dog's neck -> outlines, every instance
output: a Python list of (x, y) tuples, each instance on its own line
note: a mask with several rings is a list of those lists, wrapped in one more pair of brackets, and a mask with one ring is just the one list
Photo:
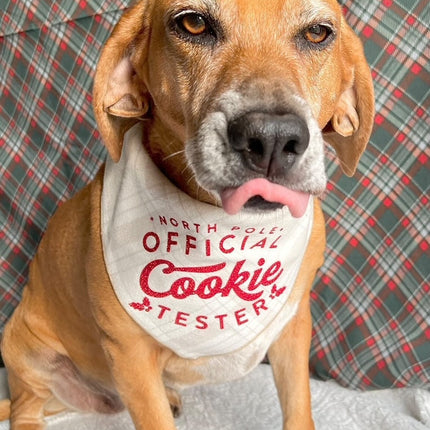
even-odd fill
[(182, 191), (191, 197), (199, 201), (214, 205), (219, 206), (219, 202), (214, 195), (201, 187), (197, 182), (194, 174), (187, 162), (185, 152), (185, 143), (173, 132), (167, 129), (161, 122), (155, 119), (149, 129), (143, 143), (149, 155), (157, 166), (169, 179), (174, 184)]

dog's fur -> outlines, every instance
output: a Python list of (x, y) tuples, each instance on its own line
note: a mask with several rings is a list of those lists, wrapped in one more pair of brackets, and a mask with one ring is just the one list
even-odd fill
[[(143, 0), (124, 14), (105, 46), (97, 70), (94, 89), (94, 109), (101, 134), (112, 160), (119, 161), (125, 131), (138, 120), (144, 120), (146, 149), (154, 161), (173, 183), (193, 198), (215, 205), (220, 205), (219, 193), (226, 187), (235, 187), (262, 174), (247, 167), (246, 160), (226, 143), (228, 124), (249, 112), (261, 112), (268, 115), (292, 113), (303, 120), (310, 131), (309, 148), (302, 154), (296, 155), (294, 164), (271, 179), (283, 185), (318, 196), (323, 192), (326, 182), (323, 159), (323, 139), (333, 145), (345, 174), (352, 175), (369, 138), (373, 121), (373, 90), (370, 73), (360, 42), (346, 23), (336, 0)], [(202, 370), (211, 366), (211, 357), (195, 360), (183, 359), (159, 344), (142, 330), (121, 307), (112, 288), (104, 263), (100, 233), (100, 204), (104, 172), (100, 172), (93, 182), (60, 208), (50, 222), (30, 270), (30, 278), (21, 302), (5, 329), (2, 341), (2, 352), (8, 372), (11, 397), (11, 430), (38, 430), (44, 428), (44, 414), (58, 410), (63, 405), (88, 411), (115, 412), (127, 406), (137, 430), (173, 430), (175, 426), (171, 409), (180, 410), (180, 399), (173, 387), (207, 382), (209, 375)], [(322, 263), (325, 242), (324, 223), (318, 200), (315, 196), (314, 224), (306, 254), (289, 300), (299, 309), (268, 351), (284, 415), (284, 429), (313, 429), (310, 401), (308, 365), (311, 331), (309, 293), (316, 271)], [(210, 31), (194, 37), (178, 24), (179, 15), (193, 11), (202, 14), (210, 24)], [(307, 40), (306, 29), (316, 25), (328, 26), (332, 34), (322, 43)], [(226, 365), (233, 379), (235, 362)]]

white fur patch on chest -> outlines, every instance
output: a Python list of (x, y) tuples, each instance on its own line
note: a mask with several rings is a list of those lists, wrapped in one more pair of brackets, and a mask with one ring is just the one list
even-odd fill
[(299, 219), (292, 218), (287, 208), (265, 213), (249, 213), (245, 211), (233, 216), (226, 214), (222, 209), (194, 200), (174, 186), (154, 164), (145, 151), (142, 142), (142, 129), (140, 125), (132, 128), (126, 135), (120, 163), (107, 162), (102, 197), (102, 236), (104, 256), (109, 275), (119, 301), (131, 317), (154, 338), (183, 358), (192, 358), (232, 354), (255, 342), (265, 351), (295, 312), (295, 306), (288, 306), (287, 301), (301, 265), (312, 227), (313, 217), (312, 198), (304, 216)]

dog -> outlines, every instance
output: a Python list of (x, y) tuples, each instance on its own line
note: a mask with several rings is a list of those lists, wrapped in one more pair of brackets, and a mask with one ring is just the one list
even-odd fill
[(125, 12), (105, 45), (96, 72), (94, 87), (94, 113), (110, 158), (92, 182), (55, 212), (30, 268), (29, 280), (21, 301), (4, 330), (1, 347), (10, 386), (10, 417), (12, 430), (43, 430), (44, 416), (64, 408), (112, 413), (128, 408), (137, 430), (173, 430), (181, 404), (178, 388), (238, 378), (250, 371), (268, 354), (283, 411), (283, 429), (314, 429), (311, 411), (308, 360), (311, 338), (309, 292), (316, 273), (323, 261), (325, 230), (319, 199), (325, 189), (324, 141), (333, 146), (343, 171), (351, 177), (371, 135), (374, 114), (373, 85), (361, 43), (346, 22), (336, 0), (196, 0), (142, 0)]

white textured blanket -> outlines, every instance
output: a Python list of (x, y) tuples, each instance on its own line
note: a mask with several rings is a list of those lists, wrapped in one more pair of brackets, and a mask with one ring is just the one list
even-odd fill
[[(407, 389), (360, 392), (344, 389), (332, 381), (326, 382), (311, 380), (313, 412), (317, 430), (421, 430), (430, 429), (430, 392), (420, 389)], [(213, 386), (200, 387), (187, 390), (183, 393), (184, 413), (177, 421), (178, 430), (281, 430), (281, 415), (270, 367), (266, 365), (260, 365), (253, 372), (243, 379), (235, 382)], [(126, 412), (112, 416), (69, 412), (48, 418), (48, 430), (135, 430), (129, 416)], [(0, 394), (3, 399), (6, 395), (5, 371), (0, 371)], [(0, 422), (0, 430), (9, 430), (9, 422)]]

